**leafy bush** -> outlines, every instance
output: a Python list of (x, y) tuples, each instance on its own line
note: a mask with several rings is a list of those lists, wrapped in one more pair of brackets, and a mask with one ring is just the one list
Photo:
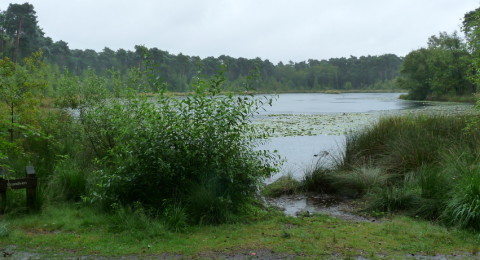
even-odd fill
[(97, 155), (99, 168), (95, 175), (97, 184), (87, 199), (92, 202), (100, 202), (107, 206), (116, 203), (126, 205), (139, 202), (144, 206), (164, 211), (170, 205), (165, 205), (165, 201), (180, 201), (192, 223), (217, 223), (226, 221), (230, 215), (239, 211), (254, 195), (263, 179), (275, 170), (276, 159), (273, 155), (265, 151), (258, 151), (254, 149), (264, 134), (256, 131), (250, 120), (267, 100), (251, 96), (220, 95), (223, 77), (219, 75), (209, 80), (199, 80), (192, 95), (180, 98), (164, 95), (162, 92), (152, 99), (136, 95), (125, 98), (111, 98), (85, 108), (81, 116), (86, 132)]

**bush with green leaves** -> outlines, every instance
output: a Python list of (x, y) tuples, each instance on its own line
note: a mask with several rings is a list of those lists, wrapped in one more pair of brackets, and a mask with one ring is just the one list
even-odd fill
[(254, 149), (266, 134), (258, 131), (250, 121), (264, 104), (272, 101), (262, 97), (239, 95), (221, 95), (221, 86), (224, 79), (221, 74), (207, 80), (199, 79), (192, 95), (181, 97), (172, 97), (161, 92), (153, 98), (136, 95), (120, 98), (109, 98), (91, 105), (83, 109), (81, 119), (98, 157), (98, 170), (94, 173), (96, 185), (86, 199), (92, 202), (100, 202), (106, 206), (116, 203), (124, 205), (139, 203), (146, 208), (155, 208), (159, 213), (172, 208), (167, 201), (174, 201), (176, 207), (184, 208), (190, 223), (216, 223), (225, 222), (232, 215), (239, 213), (254, 197), (262, 180), (276, 170), (276, 156), (266, 151), (261, 151)]

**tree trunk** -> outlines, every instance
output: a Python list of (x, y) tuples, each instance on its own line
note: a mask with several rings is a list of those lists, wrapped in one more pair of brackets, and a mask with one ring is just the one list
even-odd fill
[(20, 19), (19, 25), (17, 30), (17, 34), (16, 38), (15, 47), (14, 62), (17, 63), (18, 61), (19, 51), (19, 47), (20, 37), (23, 21), (23, 19)]
[(10, 132), (10, 142), (13, 142), (14, 136), (14, 129), (13, 131), (14, 127), (14, 104), (13, 101), (10, 107), (11, 109), (11, 126), (9, 130)]
[(1, 31), (0, 38), (1, 36), (0, 41), (0, 56), (2, 59), (5, 55), (4, 44), (5, 46), (4, 39), (4, 33), (2, 32)]

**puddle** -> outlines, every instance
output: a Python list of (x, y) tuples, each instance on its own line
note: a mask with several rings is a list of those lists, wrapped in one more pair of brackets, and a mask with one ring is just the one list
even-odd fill
[(328, 215), (346, 220), (359, 222), (360, 221), (373, 222), (377, 220), (374, 218), (368, 218), (354, 214), (354, 207), (351, 205), (350, 200), (343, 200), (333, 196), (316, 194), (318, 195), (286, 195), (276, 198), (265, 198), (268, 204), (283, 209), (286, 216), (298, 216), (306, 214), (313, 214), (315, 213)]

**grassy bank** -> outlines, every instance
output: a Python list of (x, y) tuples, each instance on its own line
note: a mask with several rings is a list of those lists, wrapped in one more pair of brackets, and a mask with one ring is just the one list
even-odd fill
[(474, 126), (469, 125), (471, 118), (466, 116), (416, 115), (418, 116), (396, 116), (381, 119), (378, 123), (362, 131), (354, 132), (347, 136), (345, 152), (342, 158), (337, 158), (337, 166), (333, 169), (327, 169), (320, 165), (307, 174), (302, 184), (303, 188), (310, 191), (329, 193), (356, 198), (363, 198), (367, 200), (367, 211), (373, 212), (400, 213), (409, 216), (431, 220), (445, 225), (480, 231), (480, 168), (478, 164), (480, 157), (479, 133)]
[(88, 208), (73, 205), (65, 206), (57, 206), (43, 209), (42, 214), (28, 215), (2, 216), (0, 223), (0, 243), (3, 250), (18, 256), (27, 251), (32, 256), (41, 256), (45, 258), (74, 256), (109, 257), (119, 256), (172, 257), (195, 257), (204, 258), (237, 256), (243, 258), (253, 257), (294, 258), (346, 258), (356, 256), (372, 258), (380, 257), (397, 258), (404, 258), (414, 255), (444, 255), (448, 256), (459, 255), (472, 257), (478, 253), (480, 241), (479, 237), (471, 233), (441, 227), (405, 217), (395, 217), (375, 223), (369, 222), (356, 223), (321, 215), (297, 218), (281, 216), (273, 211), (258, 212), (257, 216), (239, 223), (214, 226), (203, 226), (191, 227), (181, 232), (173, 232), (167, 229), (162, 221), (144, 217), (141, 213), (135, 213), (125, 209), (120, 210), (113, 214), (107, 214)]

